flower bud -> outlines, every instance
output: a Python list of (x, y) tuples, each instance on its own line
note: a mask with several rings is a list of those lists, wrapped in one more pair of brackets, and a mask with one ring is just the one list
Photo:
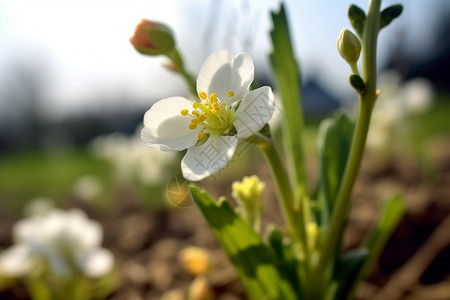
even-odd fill
[(357, 36), (347, 29), (343, 29), (340, 34), (337, 41), (337, 47), (340, 54), (350, 65), (355, 64), (358, 60), (360, 55), (361, 49), (361, 44)]
[(241, 202), (247, 207), (251, 209), (257, 209), (261, 204), (262, 196), (265, 186), (264, 182), (263, 182), (256, 176), (254, 175), (249, 177), (245, 176), (241, 182), (233, 182), (232, 187), (232, 195), (236, 200)]
[(232, 182), (232, 196), (236, 201), (238, 205), (236, 208), (236, 210), (243, 218), (247, 223), (251, 225), (256, 232), (260, 231), (261, 220), (262, 210), (262, 196), (265, 186), (264, 182), (263, 182), (256, 176), (254, 175), (249, 177), (245, 176), (241, 182)]
[(130, 39), (131, 44), (134, 46), (137, 51), (143, 54), (150, 55), (156, 55), (165, 54), (173, 50), (175, 46), (175, 42), (173, 34), (169, 27), (160, 23), (149, 21), (144, 19), (136, 26), (134, 34)]

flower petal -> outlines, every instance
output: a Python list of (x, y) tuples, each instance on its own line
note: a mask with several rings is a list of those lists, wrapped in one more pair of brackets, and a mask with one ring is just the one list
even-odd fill
[(223, 169), (231, 159), (235, 151), (238, 140), (236, 136), (221, 136), (211, 135), (206, 143), (200, 146), (190, 147), (181, 162), (181, 166), (184, 178), (193, 181), (199, 181), (210, 175)]
[(234, 91), (234, 96), (230, 97), (231, 101), (242, 100), (248, 92), (250, 85), (254, 78), (254, 66), (251, 58), (248, 54), (242, 53), (233, 58), (232, 54), (227, 50), (222, 50), (213, 54), (206, 59), (200, 71), (197, 81), (197, 90), (198, 92), (202, 91), (209, 95), (212, 93), (217, 93), (218, 97), (221, 101), (227, 101), (229, 91)]
[(190, 117), (181, 115), (180, 111), (183, 109), (192, 109), (192, 101), (186, 99), (181, 97), (172, 97), (161, 100), (153, 105), (146, 113), (144, 117), (144, 128), (141, 133), (142, 140), (147, 146), (161, 150), (167, 151), (170, 150), (180, 151), (192, 146), (197, 142), (198, 137), (198, 133), (202, 128), (198, 128), (193, 130), (189, 129), (189, 126), (191, 119)]
[(31, 248), (25, 244), (17, 244), (3, 251), (0, 257), (0, 272), (3, 276), (16, 277), (24, 276), (33, 269), (34, 260)]
[(273, 114), (275, 109), (275, 101), (274, 96), (270, 87), (265, 86), (252, 91), (244, 98), (235, 114), (235, 118), (234, 125), (237, 131), (238, 139), (246, 138), (258, 132), (269, 121)]
[(97, 248), (90, 251), (83, 253), (77, 257), (77, 261), (78, 265), (85, 275), (89, 277), (96, 278), (101, 277), (105, 275), (112, 270), (114, 263), (114, 258), (112, 254), (109, 250), (102, 248)]

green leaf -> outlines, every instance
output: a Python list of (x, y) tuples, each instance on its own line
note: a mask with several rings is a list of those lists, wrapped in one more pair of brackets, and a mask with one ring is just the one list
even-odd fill
[(400, 195), (395, 195), (384, 202), (378, 221), (368, 238), (365, 244), (366, 248), (370, 249), (369, 257), (364, 267), (365, 271), (369, 271), (373, 266), (373, 265), (378, 258), (385, 245), (403, 217), (405, 212), (405, 207), (403, 199)]
[(280, 229), (273, 224), (269, 224), (268, 229), (268, 240), (269, 244), (275, 252), (277, 256), (280, 260), (283, 260), (284, 258), (283, 234), (281, 233)]
[(380, 19), (380, 29), (381, 29), (388, 25), (396, 18), (400, 16), (403, 10), (403, 6), (400, 4), (396, 4), (389, 7), (388, 7), (381, 12)]
[(306, 176), (304, 160), (304, 152), (302, 138), (302, 130), (304, 125), (302, 108), (301, 103), (301, 93), (300, 88), (301, 82), (300, 77), (300, 73), (294, 53), (290, 36), (290, 32), (285, 9), (282, 3), (279, 12), (272, 12), (272, 16), (273, 28), (270, 33), (273, 47), (273, 51), (270, 55), (270, 60), (278, 90), (281, 96), (284, 116), (284, 126), (283, 130), (287, 133), (283, 137), (285, 141), (289, 161), (288, 165), (292, 166), (294, 177), (296, 202), (299, 196), (306, 193)]
[(366, 88), (366, 86), (363, 79), (357, 74), (351, 74), (349, 77), (349, 81), (351, 85), (358, 93), (363, 94)]
[(347, 115), (342, 112), (338, 111), (330, 118), (323, 120), (319, 127), (317, 143), (320, 167), (319, 180), (319, 201), (323, 201), (317, 205), (321, 214), (319, 217), (322, 224), (328, 224), (328, 219), (332, 212), (336, 196), (339, 188), (346, 164), (346, 162), (350, 148), (354, 125)]
[(27, 290), (30, 295), (32, 299), (43, 300), (51, 300), (52, 298), (52, 294), (49, 286), (46, 281), (42, 278), (30, 278), (30, 279), (27, 283)]
[(337, 263), (334, 275), (334, 279), (337, 283), (338, 288), (334, 297), (335, 300), (342, 299), (346, 299), (348, 294), (352, 289), (355, 282), (358, 277), (360, 271), (369, 253), (368, 249), (364, 248), (361, 248), (348, 251)]
[(268, 240), (269, 244), (274, 251), (278, 259), (278, 264), (282, 266), (288, 276), (289, 279), (295, 289), (297, 294), (301, 296), (301, 288), (299, 284), (296, 284), (300, 281), (299, 274), (298, 261), (297, 261), (293, 245), (290, 240), (285, 239), (279, 228), (272, 224), (268, 225)]
[(191, 186), (190, 189), (194, 200), (200, 209), (222, 247), (235, 267), (247, 292), (250, 299), (298, 299), (298, 297), (282, 269), (275, 264), (277, 260), (273, 252), (267, 248), (261, 238), (235, 211), (226, 199), (217, 202), (205, 191), (195, 186)]
[(404, 215), (405, 209), (403, 198), (399, 194), (386, 200), (381, 210), (379, 218), (374, 228), (364, 244), (364, 248), (369, 250), (368, 254), (363, 264), (359, 270), (358, 276), (353, 281), (348, 294), (350, 296), (354, 293), (359, 282), (372, 270), (373, 266), (378, 259), (388, 240)]
[(351, 23), (353, 27), (361, 39), (363, 36), (364, 26), (366, 18), (366, 15), (364, 11), (356, 5), (355, 4), (351, 4), (348, 9), (348, 16)]

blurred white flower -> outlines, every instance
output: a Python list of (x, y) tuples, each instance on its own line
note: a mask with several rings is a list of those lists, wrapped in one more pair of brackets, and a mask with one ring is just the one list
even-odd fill
[(119, 181), (127, 183), (137, 180), (141, 183), (149, 185), (156, 185), (166, 182), (172, 173), (170, 170), (173, 167), (177, 157), (177, 153), (171, 152), (164, 152), (153, 149), (148, 149), (142, 142), (140, 136), (141, 129), (138, 129), (136, 134), (130, 137), (120, 133), (114, 133), (107, 135), (97, 137), (92, 143), (92, 149), (95, 155), (111, 162), (116, 171), (116, 176)]
[(50, 211), (54, 209), (54, 205), (53, 201), (49, 198), (45, 197), (38, 197), (30, 200), (27, 204), (24, 209), (24, 212), (26, 216), (31, 216), (44, 215), (48, 213)]
[(368, 135), (367, 142), (367, 148), (378, 151), (386, 148), (387, 145), (391, 145), (399, 135), (402, 135), (402, 131), (409, 126), (413, 116), (425, 113), (432, 107), (433, 101), (433, 88), (431, 84), (428, 80), (421, 78), (417, 78), (411, 79), (402, 83), (400, 74), (395, 71), (387, 71), (380, 74), (378, 82), (378, 88), (382, 91), (376, 103), (372, 116), (371, 128)]
[(112, 256), (110, 251), (106, 249), (102, 248), (103, 249), (95, 249), (78, 256), (77, 258), (77, 262), (83, 272), (86, 276), (95, 278), (100, 277), (107, 273), (111, 270), (113, 261), (112, 260)]
[(103, 235), (102, 228), (98, 222), (88, 219), (83, 211), (76, 209), (66, 211), (55, 209), (44, 215), (35, 215), (17, 222), (13, 228), (13, 236), (15, 244), (3, 252), (0, 257), (0, 273), (12, 277), (19, 277), (27, 274), (41, 262), (55, 275), (62, 276), (70, 274), (73, 268), (87, 276), (94, 277), (103, 276), (113, 268), (113, 257), (111, 252), (101, 247)]
[(10, 247), (2, 252), (0, 258), (0, 274), (12, 277), (19, 277), (24, 275), (28, 273), (32, 268), (36, 262), (36, 259), (30, 253), (31, 248), (24, 244), (19, 244)]
[(89, 201), (97, 197), (102, 193), (103, 189), (102, 185), (98, 177), (91, 175), (84, 175), (75, 181), (73, 188), (73, 192), (76, 197), (86, 201)]
[(403, 93), (403, 97), (409, 112), (414, 113), (418, 113), (425, 112), (431, 108), (433, 103), (433, 88), (431, 83), (427, 80), (423, 78), (417, 78), (409, 80), (405, 83)]

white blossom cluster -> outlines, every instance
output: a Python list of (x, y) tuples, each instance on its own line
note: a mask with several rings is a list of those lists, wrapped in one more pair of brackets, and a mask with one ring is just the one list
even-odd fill
[(149, 149), (141, 142), (140, 133), (130, 137), (118, 132), (97, 137), (91, 144), (93, 151), (96, 156), (107, 160), (112, 164), (116, 171), (116, 177), (120, 182), (129, 183), (135, 180), (143, 184), (150, 185), (158, 185), (166, 182), (172, 173), (171, 170), (178, 156), (176, 152), (164, 152), (153, 149)]
[(0, 275), (15, 278), (23, 277), (39, 270), (50, 273), (56, 276), (69, 276), (80, 273), (88, 277), (96, 278), (104, 276), (112, 270), (114, 262), (112, 253), (101, 246), (103, 236), (103, 232), (99, 223), (89, 219), (84, 212), (78, 209), (65, 210), (53, 209), (45, 213), (34, 214), (17, 222), (13, 228), (14, 245), (4, 250), (0, 256)]
[(408, 80), (402, 83), (400, 74), (395, 71), (387, 71), (380, 74), (379, 79), (378, 87), (381, 93), (375, 105), (372, 117), (371, 127), (369, 133), (367, 143), (368, 148), (376, 151), (385, 148), (397, 137), (409, 124), (410, 118), (427, 112), (433, 106), (433, 88), (430, 82), (423, 78), (416, 78)]

